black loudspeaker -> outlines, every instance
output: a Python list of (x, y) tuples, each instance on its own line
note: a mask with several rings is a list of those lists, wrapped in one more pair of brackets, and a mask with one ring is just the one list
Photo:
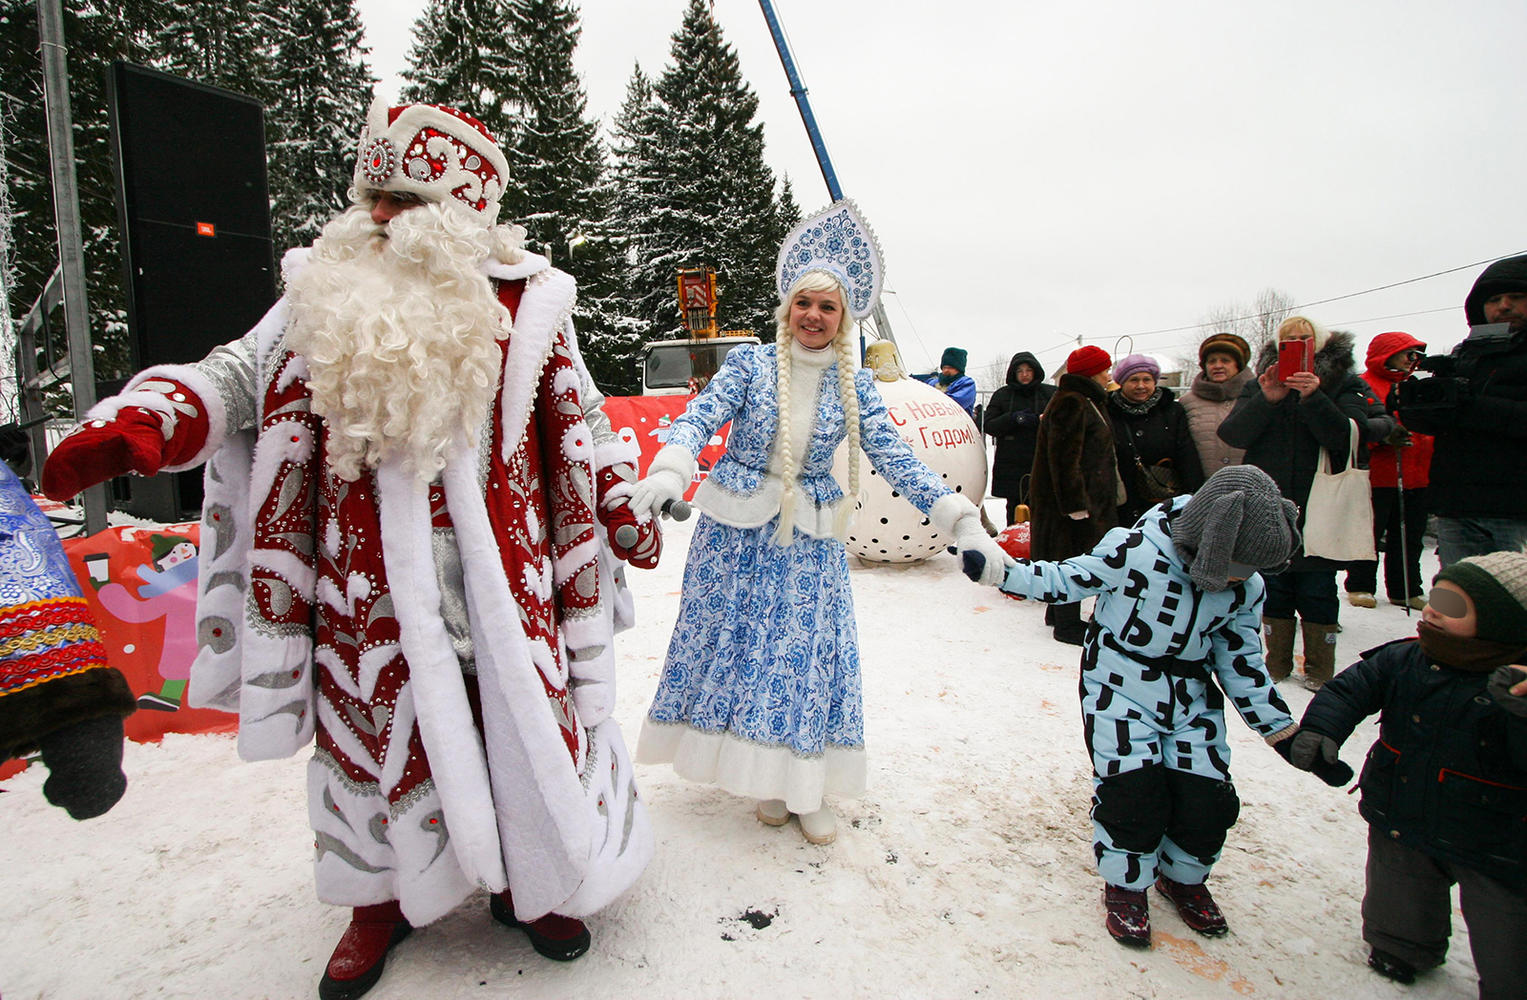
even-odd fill
[[(117, 197), (128, 304), (129, 339), (135, 368), (198, 361), (215, 347), (244, 335), (275, 300), (276, 289), (267, 182), (263, 108), (259, 102), (240, 94), (119, 61), (110, 66), (107, 92), (117, 173)], [(131, 481), (126, 511), (165, 522), (196, 518), (202, 501), (199, 472)]]

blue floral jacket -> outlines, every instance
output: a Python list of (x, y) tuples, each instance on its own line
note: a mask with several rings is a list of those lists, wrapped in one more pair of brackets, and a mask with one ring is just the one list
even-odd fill
[[(729, 352), (720, 371), (672, 424), (667, 442), (696, 455), (727, 420), (733, 425), (724, 456), (710, 472), (695, 499), (702, 509), (723, 522), (746, 528), (763, 524), (779, 512), (782, 483), (767, 471), (780, 418), (777, 389), (777, 345), (741, 345)], [(808, 447), (798, 456), (800, 497), (797, 508), (796, 526), (817, 538), (831, 534), (832, 513), (843, 498), (843, 489), (832, 474), (834, 452), (846, 436), (845, 412), (837, 388), (837, 363), (825, 368), (817, 395), (817, 416)], [(951, 493), (940, 477), (921, 463), (899, 434), (874, 383), (873, 373), (860, 369), (854, 379), (858, 399), (861, 447), (878, 473), (925, 515), (941, 496)]]

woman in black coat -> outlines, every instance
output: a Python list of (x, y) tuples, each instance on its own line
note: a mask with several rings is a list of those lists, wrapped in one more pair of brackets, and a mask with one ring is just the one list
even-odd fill
[(1174, 495), (1194, 493), (1205, 481), (1198, 451), (1192, 435), (1188, 415), (1171, 390), (1158, 384), (1159, 364), (1144, 354), (1130, 354), (1113, 367), (1112, 378), (1121, 387), (1108, 395), (1108, 411), (1115, 437), (1118, 464), (1128, 497), (1118, 510), (1118, 524), (1131, 526), (1147, 511), (1167, 496), (1153, 491), (1141, 466), (1164, 466), (1171, 471)]
[[(1347, 466), (1352, 420), (1366, 432), (1370, 414), (1367, 387), (1356, 371), (1351, 333), (1331, 333), (1302, 317), (1291, 317), (1280, 326), (1277, 340), (1264, 346), (1257, 363), (1258, 379), (1249, 383), (1229, 416), (1221, 424), (1217, 433), (1227, 444), (1246, 449), (1244, 463), (1260, 467), (1276, 481), (1284, 497), (1300, 505), (1300, 532), (1322, 447), (1329, 451), (1334, 472)], [(1264, 576), (1268, 591), (1263, 616), (1268, 668), (1276, 681), (1291, 674), (1296, 617), (1302, 621), (1306, 687), (1317, 690), (1334, 672), (1339, 603), (1335, 576), (1340, 563), (1304, 555), (1301, 546), (1286, 573)], [(1314, 371), (1291, 374), (1285, 383), (1277, 378), (1278, 341), (1298, 339), (1314, 340)]]
[(1006, 500), (1006, 524), (1013, 524), (1017, 504), (1027, 503), (1028, 483), (1035, 455), (1040, 416), (1056, 393), (1056, 387), (1043, 382), (1045, 370), (1032, 353), (1020, 352), (1013, 355), (1007, 370), (1005, 385), (995, 391), (985, 409), (984, 432), (995, 440), (991, 493)]

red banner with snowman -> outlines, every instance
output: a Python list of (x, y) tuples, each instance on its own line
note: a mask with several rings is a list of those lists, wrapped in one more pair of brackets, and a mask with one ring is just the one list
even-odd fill
[(63, 540), (63, 545), (96, 621), (109, 663), (123, 673), (138, 701), (138, 710), (125, 721), (127, 737), (141, 742), (157, 740), (167, 732), (203, 732), (236, 728), (236, 717), (216, 710), (188, 708), (185, 703), (185, 690), (197, 649), (196, 602), (200, 525), (192, 524), (114, 527), (88, 537)]

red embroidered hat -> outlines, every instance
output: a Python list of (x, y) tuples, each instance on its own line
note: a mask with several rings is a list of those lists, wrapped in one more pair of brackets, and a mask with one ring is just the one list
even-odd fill
[(408, 192), (433, 202), (455, 198), (491, 225), (497, 221), (501, 196), (509, 174), (508, 163), (492, 135), (480, 122), (458, 110), (441, 105), (413, 104), (389, 108), (383, 98), (373, 102), (361, 132), (353, 184), (358, 196), (374, 191)]

